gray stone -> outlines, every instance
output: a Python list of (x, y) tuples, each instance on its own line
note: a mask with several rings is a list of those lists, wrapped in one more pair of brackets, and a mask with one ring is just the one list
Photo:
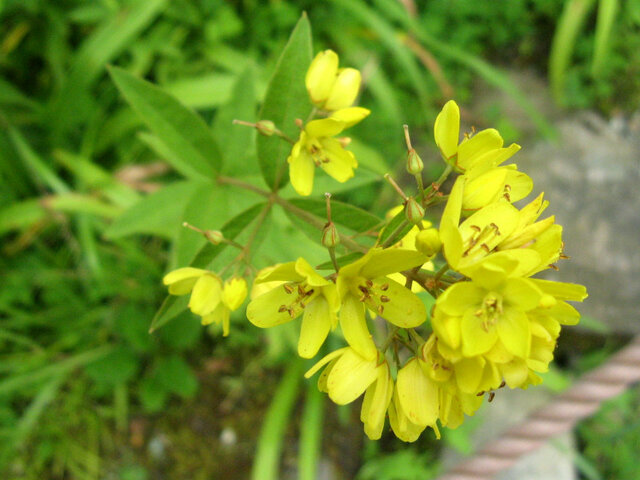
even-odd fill
[[(498, 438), (503, 431), (523, 421), (528, 414), (547, 403), (550, 397), (547, 391), (542, 388), (534, 388), (526, 391), (502, 389), (497, 392), (494, 400), (490, 403), (485, 402), (482, 408), (476, 415), (481, 416), (482, 423), (472, 434), (471, 442), (475, 450), (493, 439)], [(535, 451), (520, 458), (516, 464), (496, 477), (497, 480), (539, 480), (543, 479), (564, 480), (576, 480), (577, 476), (573, 465), (572, 454), (574, 447), (573, 435), (568, 433), (552, 440)], [(447, 449), (444, 453), (442, 459), (445, 471), (463, 459), (457, 452)]]

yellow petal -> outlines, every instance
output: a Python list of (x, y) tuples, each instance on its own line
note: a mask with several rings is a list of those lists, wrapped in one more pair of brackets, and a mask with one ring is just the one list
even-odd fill
[(346, 352), (351, 347), (344, 347), (334, 351), (328, 354), (320, 360), (304, 374), (305, 378), (309, 378), (314, 375), (317, 371), (325, 365), (335, 360)]
[(354, 350), (367, 360), (372, 360), (376, 358), (377, 354), (377, 350), (367, 326), (366, 322), (364, 305), (353, 295), (348, 294), (343, 300), (339, 315), (340, 325), (344, 338)]
[(239, 308), (243, 303), (246, 298), (248, 291), (247, 283), (245, 279), (240, 277), (234, 277), (225, 282), (222, 295), (222, 300), (229, 310), (233, 311)]
[(483, 320), (475, 315), (473, 311), (468, 310), (462, 318), (461, 326), (462, 348), (462, 352), (464, 356), (469, 357), (477, 355), (481, 355), (489, 351), (494, 345), (498, 339), (496, 327), (483, 324)]
[(456, 166), (464, 171), (475, 165), (477, 159), (494, 150), (502, 148), (503, 140), (498, 131), (494, 129), (486, 129), (477, 133), (470, 138), (463, 140), (458, 147), (458, 154)]
[(306, 87), (313, 103), (320, 105), (324, 103), (329, 96), (337, 75), (339, 59), (337, 54), (331, 50), (327, 50), (319, 52), (313, 60), (307, 72), (305, 80)]
[(381, 295), (372, 295), (366, 300), (367, 305), (375, 311), (380, 312), (380, 315), (388, 321), (402, 328), (413, 328), (419, 326), (426, 320), (427, 314), (426, 308), (422, 300), (411, 291), (402, 285), (386, 277), (381, 277), (374, 280), (374, 287), (383, 284), (388, 286), (385, 291), (380, 291)]
[(321, 144), (327, 161), (323, 161), (320, 166), (324, 171), (336, 180), (343, 183), (353, 177), (354, 173), (353, 169), (357, 166), (357, 162), (353, 153), (344, 149), (338, 140), (331, 138), (321, 139)]
[(370, 110), (362, 107), (350, 107), (337, 110), (331, 114), (329, 118), (336, 120), (343, 123), (345, 129), (350, 127), (360, 122), (370, 114)]
[(514, 360), (500, 366), (499, 369), (507, 385), (511, 388), (519, 388), (525, 383), (528, 378), (529, 373), (527, 365), (525, 361), (521, 359), (514, 359)]
[(539, 288), (545, 293), (549, 294), (559, 300), (578, 301), (582, 301), (589, 296), (588, 295), (585, 286), (577, 284), (568, 283), (537, 279), (531, 279), (535, 284)]
[(443, 342), (449, 347), (455, 350), (459, 348), (461, 341), (461, 317), (455, 317), (444, 314), (440, 308), (435, 308), (432, 320), (432, 326), (439, 339), (443, 341), (438, 344), (439, 351), (443, 349), (441, 347)]
[(222, 282), (217, 276), (208, 273), (201, 276), (197, 281), (193, 288), (189, 303), (189, 307), (194, 314), (204, 316), (214, 311), (220, 302), (222, 294)]
[(369, 439), (374, 440), (380, 439), (384, 426), (387, 408), (391, 400), (393, 391), (393, 381), (391, 378), (389, 368), (386, 362), (377, 367), (377, 379), (366, 391), (361, 410), (361, 420), (364, 424), (365, 433)]
[(301, 358), (311, 358), (316, 355), (326, 338), (331, 328), (331, 318), (329, 308), (329, 304), (323, 296), (318, 296), (306, 306), (303, 317), (298, 345), (298, 353)]
[(294, 264), (295, 268), (295, 272), (304, 280), (306, 284), (313, 287), (329, 285), (331, 283), (316, 272), (312, 266), (303, 258), (299, 257)]
[(189, 293), (192, 289), (199, 277), (208, 272), (206, 270), (190, 267), (185, 267), (173, 271), (164, 276), (163, 281), (164, 284), (169, 286), (169, 293), (173, 295), (184, 295)]
[(388, 409), (390, 424), (395, 435), (401, 440), (407, 442), (413, 442), (417, 440), (426, 427), (414, 424), (407, 417), (402, 408), (398, 399), (397, 388)]
[(332, 368), (327, 379), (327, 388), (329, 396), (334, 402), (340, 405), (344, 405), (353, 401), (365, 392), (365, 390), (377, 379), (376, 357), (372, 360), (368, 360), (359, 355), (354, 349), (350, 348), (343, 353)]
[(502, 167), (506, 169), (507, 175), (505, 181), (505, 198), (512, 203), (520, 200), (526, 197), (533, 190), (533, 180), (526, 174), (510, 168)]
[(339, 110), (351, 106), (358, 95), (361, 81), (361, 75), (358, 70), (351, 68), (346, 68), (339, 71), (327, 100), (324, 105), (325, 110)]
[(496, 168), (488, 171), (472, 180), (467, 182), (464, 192), (463, 203), (463, 209), (466, 211), (474, 211), (479, 209), (499, 200), (504, 190), (505, 181), (507, 176), (507, 170)]
[(437, 116), (434, 127), (434, 135), (436, 144), (440, 150), (445, 160), (451, 159), (457, 152), (459, 138), (460, 118), (459, 108), (455, 101), (451, 100), (444, 105), (442, 110)]
[(315, 171), (315, 165), (312, 158), (305, 149), (300, 149), (298, 156), (293, 154), (288, 158), (289, 166), (290, 164), (289, 172), (291, 184), (299, 195), (303, 196), (307, 196), (311, 194), (313, 189), (313, 182)]
[(515, 308), (505, 308), (497, 323), (497, 329), (498, 335), (506, 350), (518, 357), (524, 359), (528, 357), (530, 351), (531, 341), (531, 337), (529, 321), (525, 313)]
[(474, 356), (476, 357), (465, 358), (455, 364), (456, 383), (462, 392), (470, 394), (475, 394), (479, 392), (479, 387), (481, 379), (480, 372), (482, 372), (486, 363), (486, 362), (481, 356)]
[(363, 277), (371, 279), (384, 276), (388, 274), (411, 269), (428, 261), (428, 257), (419, 252), (412, 250), (396, 248), (392, 248), (384, 249), (376, 248), (370, 250), (371, 254), (365, 261), (360, 272)]
[(278, 281), (289, 282), (301, 282), (305, 277), (296, 271), (296, 262), (286, 262), (288, 263), (278, 264), (263, 270), (256, 276), (254, 283), (258, 283)]
[(450, 286), (439, 296), (436, 302), (436, 307), (448, 315), (453, 316), (462, 316), (469, 308), (478, 308), (484, 297), (486, 291), (473, 282), (461, 282)]
[(414, 357), (402, 368), (398, 372), (396, 386), (400, 405), (410, 421), (418, 425), (423, 426), (434, 424), (437, 419), (439, 407), (438, 402), (438, 389), (435, 383), (429, 378), (424, 373), (418, 364), (418, 360)]
[(343, 131), (345, 127), (345, 123), (332, 118), (321, 119), (313, 120), (306, 124), (305, 128), (305, 132), (312, 138), (331, 137), (336, 135)]
[[(270, 291), (259, 296), (254, 299), (248, 304), (246, 313), (247, 317), (251, 323), (261, 328), (268, 328), (286, 323), (294, 319), (302, 313), (302, 308), (297, 304), (293, 305), (298, 296), (297, 292), (294, 288), (285, 289), (284, 286), (278, 286)], [(286, 310), (290, 307), (292, 308), (291, 313)]]

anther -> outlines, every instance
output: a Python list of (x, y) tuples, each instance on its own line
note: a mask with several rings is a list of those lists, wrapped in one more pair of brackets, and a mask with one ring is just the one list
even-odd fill
[(305, 293), (305, 296), (310, 296), (314, 293), (314, 289), (311, 289)]
[(384, 284), (380, 286), (380, 290), (385, 291), (387, 291), (389, 287), (389, 284), (385, 284), (387, 283)]
[(390, 298), (384, 295), (380, 296), (380, 301), (384, 303), (386, 303), (390, 301)]
[(366, 295), (362, 295), (359, 299), (360, 302), (362, 302), (366, 301), (367, 297)]
[(372, 286), (373, 288), (373, 282), (369, 279), (367, 279), (365, 283), (366, 283), (367, 287), (371, 288)]
[(495, 234), (499, 236), (501, 235), (499, 228), (496, 224), (492, 222), (490, 225), (495, 230)]
[(495, 396), (495, 392), (490, 392), (489, 395), (488, 402), (490, 403), (494, 400)]
[(369, 294), (369, 290), (364, 286), (363, 285), (359, 285), (358, 288), (363, 294), (367, 295)]
[(297, 288), (298, 292), (298, 294), (302, 296), (306, 293), (303, 287), (299, 284)]
[(289, 316), (294, 319), (295, 315), (293, 308), (289, 308), (288, 311)]
[(506, 381), (503, 380), (499, 386), (498, 388), (504, 388), (506, 385)]
[(302, 302), (300, 302), (299, 304), (302, 309), (303, 309), (307, 306)]
[(547, 266), (550, 266), (548, 267), (556, 271), (559, 271), (559, 269), (556, 265), (552, 264), (551, 264)]
[(570, 259), (570, 257), (562, 253), (561, 253), (559, 257), (561, 259)]
[(377, 309), (378, 314), (381, 315), (382, 315), (384, 311), (384, 307), (383, 305), (379, 305)]
[(486, 243), (483, 243), (480, 247), (488, 253), (490, 253), (491, 250), (490, 249)]
[(284, 284), (283, 287), (287, 294), (289, 294), (293, 293), (294, 289), (291, 285), (287, 284)]
[(281, 305), (278, 310), (279, 314), (280, 313), (284, 312), (288, 310), (288, 307), (285, 305)]
[(477, 393), (476, 396), (479, 397), (483, 396), (485, 393), (485, 391), (481, 391)]
[(475, 225), (470, 225), (470, 228), (474, 230), (479, 233), (481, 232), (481, 228), (479, 226)]

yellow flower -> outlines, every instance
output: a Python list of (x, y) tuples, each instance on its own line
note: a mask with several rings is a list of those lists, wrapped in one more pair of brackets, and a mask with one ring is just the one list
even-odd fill
[(426, 262), (428, 258), (418, 252), (410, 250), (393, 248), (388, 249), (372, 248), (364, 256), (352, 263), (341, 268), (337, 277), (336, 282), (341, 301), (340, 315), (339, 319), (343, 335), (350, 346), (362, 356), (368, 359), (373, 359), (377, 351), (366, 324), (365, 313), (365, 306), (376, 312), (388, 321), (403, 328), (411, 328), (422, 324), (426, 319), (426, 308), (419, 298), (401, 284), (389, 278), (390, 274), (410, 269)]
[(358, 70), (351, 68), (338, 69), (339, 58), (333, 50), (327, 50), (318, 53), (312, 62), (307, 72), (305, 80), (307, 90), (312, 101), (318, 108), (331, 111), (350, 107), (355, 100), (359, 91), (362, 76)]
[(493, 258), (484, 262), (472, 274), (472, 281), (456, 283), (445, 290), (437, 299), (432, 322), (433, 327), (438, 337), (452, 348), (460, 351), (464, 357), (471, 357), (487, 353), (500, 341), (507, 351), (516, 357), (525, 359), (529, 356), (531, 344), (530, 324), (526, 312), (534, 309), (550, 299), (532, 280), (510, 275), (517, 269), (517, 261), (510, 259), (499, 262)]
[(491, 372), (487, 371), (484, 366), (462, 358), (455, 364), (443, 356), (440, 351), (441, 344), (433, 333), (428, 340), (422, 346), (419, 351), (418, 361), (421, 368), (438, 386), (439, 419), (442, 425), (451, 428), (456, 428), (463, 422), (465, 414), (470, 416), (474, 414), (482, 403), (482, 396), (475, 395), (483, 388), (488, 389), (487, 385), (480, 388), (481, 384), (486, 385)]
[(332, 177), (342, 183), (353, 177), (357, 162), (353, 153), (345, 149), (341, 142), (333, 137), (366, 117), (371, 111), (360, 107), (351, 107), (334, 112), (330, 117), (309, 122), (301, 132), (298, 140), (294, 145), (288, 159), (291, 184), (299, 195), (307, 196), (312, 193), (315, 168), (319, 167)]
[(435, 141), (445, 161), (455, 167), (458, 172), (464, 172), (471, 168), (483, 165), (497, 166), (505, 161), (517, 152), (521, 148), (517, 144), (513, 144), (503, 149), (503, 140), (498, 131), (494, 129), (485, 129), (471, 136), (466, 136), (459, 144), (460, 126), (460, 113), (459, 108), (455, 101), (451, 100), (446, 103), (436, 119), (434, 126), (434, 133)]
[(254, 283), (283, 282), (278, 286), (254, 298), (247, 307), (247, 317), (256, 326), (266, 328), (290, 322), (304, 312), (298, 346), (298, 354), (304, 358), (311, 358), (316, 354), (325, 340), (330, 330), (336, 326), (339, 302), (335, 285), (318, 274), (308, 262), (301, 257), (296, 261), (279, 265), (257, 277)]
[(384, 425), (386, 411), (390, 401), (393, 389), (393, 382), (388, 365), (383, 355), (377, 351), (373, 359), (365, 359), (350, 347), (344, 347), (327, 355), (318, 362), (304, 375), (308, 379), (327, 364), (318, 381), (318, 389), (329, 394), (330, 399), (341, 406), (352, 402), (364, 393), (365, 397), (361, 409), (361, 419), (364, 424), (365, 432), (370, 439), (374, 440), (380, 438)]
[(235, 277), (228, 280), (223, 283), (219, 276), (207, 270), (190, 267), (184, 267), (169, 273), (163, 279), (163, 283), (169, 286), (169, 293), (175, 295), (184, 295), (191, 293), (189, 308), (193, 313), (202, 317), (202, 325), (214, 324), (222, 324), (224, 337), (229, 334), (230, 312), (238, 309), (243, 303), (247, 295), (248, 287), (244, 278)]

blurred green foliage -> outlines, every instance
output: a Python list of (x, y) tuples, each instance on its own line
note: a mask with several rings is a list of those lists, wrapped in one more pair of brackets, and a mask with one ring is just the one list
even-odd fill
[[(410, 123), (416, 143), (430, 144), (432, 120), (439, 106), (453, 94), (462, 103), (470, 102), (478, 78), (514, 97), (543, 133), (549, 126), (504, 72), (505, 67), (531, 68), (545, 76), (554, 32), (565, 5), (561, 0), (476, 2), (471, 0), (417, 2), (418, 12), (413, 17), (395, 0), (314, 2), (191, 0), (6, 0), (0, 3), (0, 249), (0, 470), (17, 479), (56, 478), (147, 478), (147, 470), (123, 450), (132, 415), (154, 415), (197, 395), (202, 364), (211, 356), (240, 356), (247, 349), (257, 356), (261, 348), (257, 331), (244, 328), (238, 315), (232, 336), (223, 344), (216, 331), (207, 334), (193, 317), (184, 314), (149, 336), (149, 324), (165, 294), (160, 281), (165, 269), (189, 263), (206, 241), (179, 226), (184, 221), (215, 229), (260, 200), (257, 196), (230, 196), (228, 187), (211, 188), (206, 162), (194, 170), (176, 155), (176, 144), (191, 148), (194, 158), (209, 160), (220, 156), (224, 173), (256, 181), (259, 170), (254, 131), (230, 124), (234, 118), (254, 120), (279, 54), (302, 11), (307, 10), (314, 29), (314, 49), (335, 48), (346, 63), (362, 69), (366, 84), (361, 103), (376, 113), (355, 129), (354, 148), (363, 166), (356, 180), (358, 188), (347, 194), (337, 183), (323, 180), (316, 186), (356, 205), (376, 203), (371, 222), (395, 201), (379, 193), (378, 177), (402, 164), (401, 123)], [(610, 6), (604, 0), (588, 12), (567, 53), (560, 88), (564, 106), (597, 108), (603, 111), (638, 108), (640, 90), (640, 7), (633, 0)], [(281, 211), (266, 219), (259, 267), (315, 249), (311, 232), (292, 227)], [(367, 460), (359, 478), (425, 478), (434, 472), (428, 456), (410, 450)], [(199, 112), (203, 120), (191, 129), (213, 130), (218, 146), (175, 137), (170, 124), (143, 123), (140, 110), (160, 108), (178, 119), (182, 104)], [(583, 430), (586, 456), (604, 462), (612, 473), (631, 467), (610, 462), (614, 451), (597, 448), (597, 434), (615, 409), (609, 409)], [(272, 334), (264, 361), (273, 365), (288, 347), (286, 327)], [(147, 105), (132, 98), (140, 85), (133, 76), (158, 84), (157, 101)], [(132, 86), (124, 95), (138, 113), (123, 100), (105, 67), (117, 64), (113, 80)], [(620, 400), (621, 415), (630, 415), (635, 404), (628, 395)], [(411, 463), (416, 468), (402, 477), (393, 476), (396, 465)], [(355, 211), (343, 208), (345, 228)], [(324, 262), (325, 256), (311, 253), (310, 261)], [(216, 251), (221, 265), (230, 254)], [(622, 441), (637, 441), (629, 431)], [(438, 167), (426, 165), (435, 178)], [(340, 202), (333, 209), (339, 220)]]

